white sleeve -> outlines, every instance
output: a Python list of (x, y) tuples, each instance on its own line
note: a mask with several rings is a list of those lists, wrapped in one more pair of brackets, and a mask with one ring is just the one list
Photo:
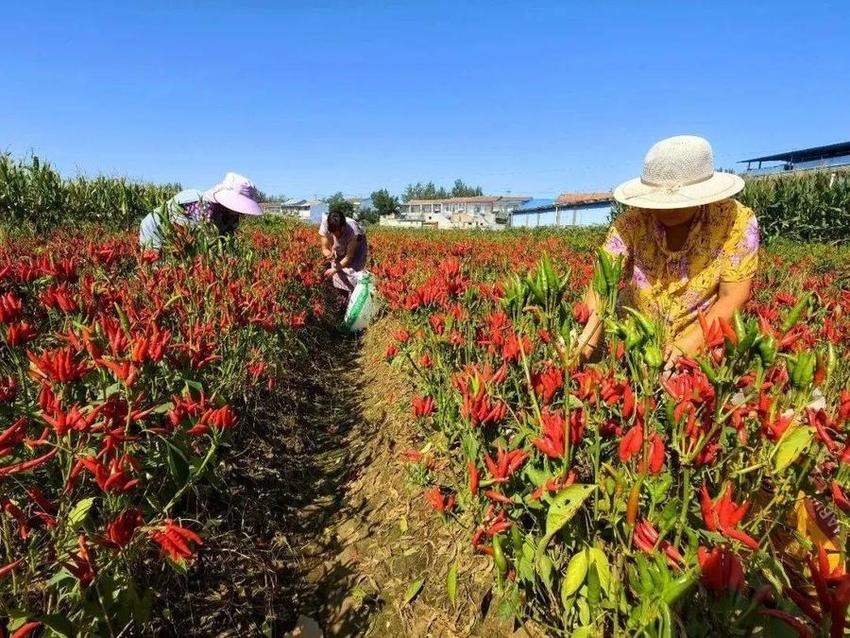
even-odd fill
[(321, 218), (319, 229), (319, 234), (323, 237), (327, 237), (328, 233), (327, 218), (327, 214), (323, 214)]

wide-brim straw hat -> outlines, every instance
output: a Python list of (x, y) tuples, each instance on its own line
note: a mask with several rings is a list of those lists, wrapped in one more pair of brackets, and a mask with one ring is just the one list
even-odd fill
[(246, 215), (258, 216), (264, 214), (259, 202), (258, 190), (248, 178), (232, 172), (228, 172), (222, 182), (208, 191), (204, 195), (205, 199), (216, 202), (235, 212)]
[(641, 177), (629, 180), (616, 188), (613, 195), (617, 201), (627, 206), (650, 209), (675, 209), (707, 204), (732, 197), (744, 188), (744, 180), (736, 174), (715, 171), (712, 147), (707, 140), (698, 136), (682, 135), (661, 140), (650, 149), (645, 158)]

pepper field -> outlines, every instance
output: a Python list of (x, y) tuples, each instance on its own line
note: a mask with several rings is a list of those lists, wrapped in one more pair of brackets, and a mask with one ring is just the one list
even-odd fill
[[(180, 248), (160, 255), (139, 251), (135, 231), (57, 229), (44, 236), (7, 230), (0, 246), (0, 500), (0, 635), (282, 635), (310, 616), (331, 635), (509, 635), (518, 628), (531, 635), (604, 636), (843, 636), (849, 623), (850, 577), (845, 571), (850, 507), (850, 253), (844, 248), (776, 241), (762, 250), (760, 270), (747, 310), (728, 324), (703, 325), (708, 347), (695, 359), (682, 359), (669, 379), (658, 374), (659, 329), (643, 317), (617, 313), (618, 269), (595, 255), (600, 231), (475, 232), (369, 231), (371, 270), (378, 280), (385, 311), (364, 337), (341, 336), (333, 329), (340, 316), (323, 279), (315, 228), (289, 223), (246, 224), (232, 242), (182, 236)], [(608, 349), (599, 362), (577, 365), (574, 342), (589, 314), (579, 300), (589, 284), (604, 298)]]

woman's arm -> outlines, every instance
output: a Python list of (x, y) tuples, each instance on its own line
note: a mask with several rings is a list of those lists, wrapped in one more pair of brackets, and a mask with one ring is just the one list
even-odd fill
[(321, 248), (323, 256), (328, 258), (332, 257), (333, 253), (333, 244), (326, 235), (320, 235), (321, 241)]
[(345, 256), (337, 263), (338, 268), (344, 268), (350, 265), (354, 261), (358, 247), (363, 238), (361, 235), (355, 235), (348, 243)]
[(598, 349), (604, 330), (600, 318), (597, 312), (598, 304), (597, 296), (591, 285), (585, 294), (584, 301), (590, 312), (587, 322), (579, 338), (580, 358), (585, 361), (591, 359), (594, 353)]
[[(751, 288), (751, 279), (734, 282), (721, 282), (719, 286), (718, 298), (705, 315), (708, 325), (719, 319), (731, 320), (735, 311), (742, 309), (750, 298)], [(668, 353), (668, 362), (672, 357), (673, 361), (681, 355), (690, 356), (698, 354), (704, 343), (704, 336), (701, 329), (695, 327), (689, 330), (672, 344)]]

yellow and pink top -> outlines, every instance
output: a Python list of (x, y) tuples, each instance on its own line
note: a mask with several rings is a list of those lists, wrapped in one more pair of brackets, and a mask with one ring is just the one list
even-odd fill
[(663, 227), (651, 211), (635, 208), (628, 209), (613, 222), (602, 248), (613, 258), (623, 255), (625, 260), (624, 277), (626, 285), (621, 298), (622, 303), (633, 307), (645, 314), (663, 322), (667, 327), (667, 339), (674, 340), (695, 324), (699, 313), (706, 311), (717, 300), (720, 283), (745, 281), (754, 277), (758, 264), (759, 236), (758, 222), (753, 211), (733, 198), (702, 206), (694, 219), (687, 238), (680, 251), (672, 251), (667, 246)]

